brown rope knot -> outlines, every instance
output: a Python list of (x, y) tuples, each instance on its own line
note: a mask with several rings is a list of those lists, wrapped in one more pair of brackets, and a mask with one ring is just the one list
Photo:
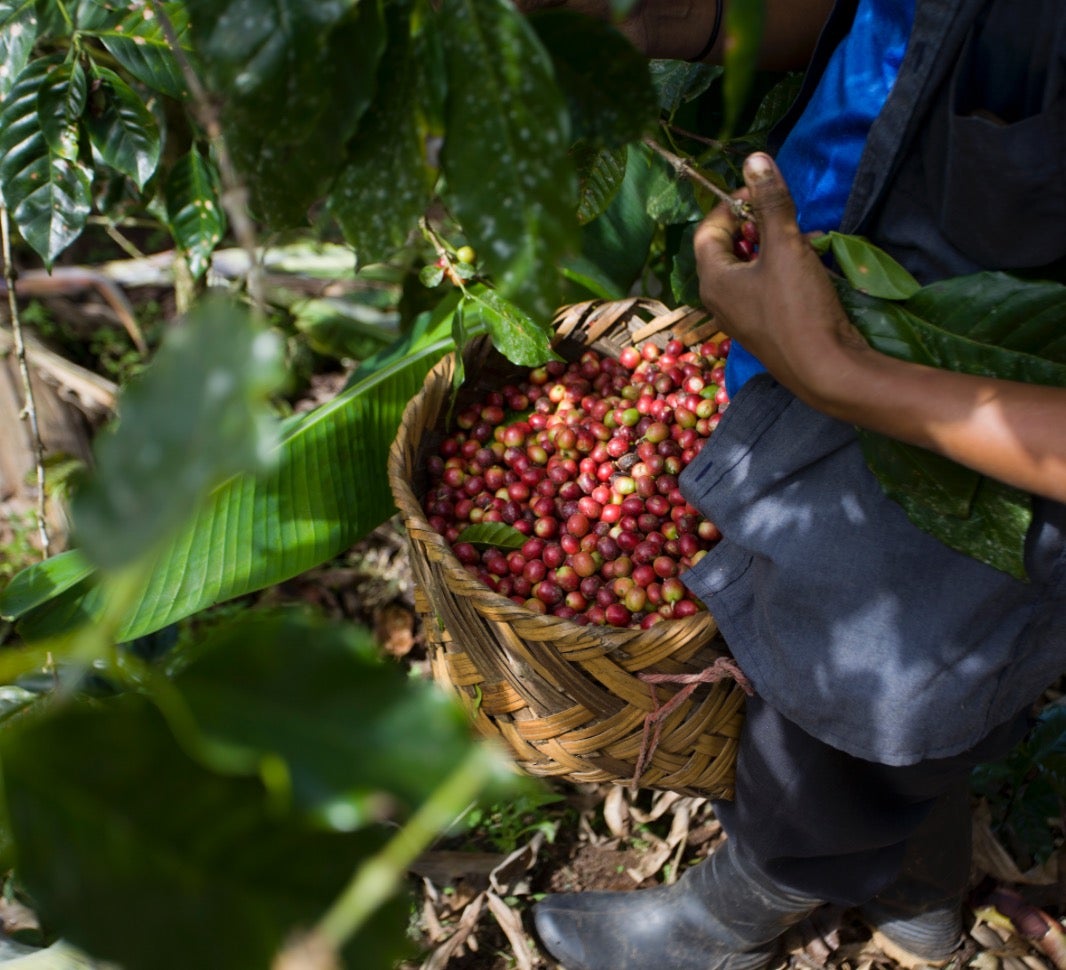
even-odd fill
[[(733, 679), (748, 696), (753, 696), (754, 690), (749, 680), (734, 660), (729, 657), (720, 657), (714, 663), (697, 673), (689, 674), (669, 674), (639, 673), (638, 678), (648, 684), (654, 708), (644, 719), (642, 741), (630, 789), (634, 791), (638, 788), (640, 778), (657, 748), (660, 741), (663, 723), (667, 717), (688, 699), (700, 684), (713, 684), (728, 678)], [(655, 684), (680, 684), (682, 688), (664, 704), (660, 704), (655, 689)]]

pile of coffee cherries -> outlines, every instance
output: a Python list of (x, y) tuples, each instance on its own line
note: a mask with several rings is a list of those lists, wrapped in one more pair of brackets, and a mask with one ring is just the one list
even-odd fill
[[(427, 462), (430, 485), (422, 503), (429, 524), (446, 538), (459, 562), (489, 588), (539, 613), (565, 617), (577, 623), (646, 628), (664, 620), (688, 616), (703, 608), (682, 583), (679, 574), (699, 561), (721, 536), (714, 524), (702, 518), (681, 494), (677, 478), (713, 431), (729, 401), (724, 386), (724, 360), (730, 345), (726, 338), (687, 349), (677, 340), (626, 347), (616, 359), (589, 349), (573, 362), (554, 361), (528, 371), (523, 379), (490, 392), (454, 416), (455, 430)], [(470, 527), (499, 523), (511, 541), (501, 546), (468, 540), (491, 530)]]

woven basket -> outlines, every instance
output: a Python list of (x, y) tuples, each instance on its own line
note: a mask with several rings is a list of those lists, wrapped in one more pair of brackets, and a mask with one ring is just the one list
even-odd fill
[[(732, 678), (708, 683), (708, 673), (731, 664), (713, 618), (707, 611), (640, 630), (578, 625), (569, 620), (538, 614), (489, 589), (463, 569), (442, 536), (428, 524), (419, 499), (427, 491), (426, 460), (439, 447), (450, 402), (455, 361), (450, 355), (434, 368), (407, 407), (389, 456), (388, 473), (392, 492), (405, 522), (418, 592), (416, 603), (427, 639), (434, 679), (457, 693), (481, 735), (505, 742), (524, 772), (576, 782), (613, 783), (731, 798), (736, 749), (743, 716), (744, 689)], [(571, 359), (590, 346), (613, 355), (626, 345), (651, 339), (663, 345), (672, 336), (692, 346), (716, 332), (705, 312), (684, 308), (672, 310), (651, 299), (582, 303), (562, 309), (555, 320), (557, 352)], [(477, 342), (464, 354), (466, 379), (456, 409), (520, 373), (485, 341)], [(665, 674), (668, 683), (649, 683)]]

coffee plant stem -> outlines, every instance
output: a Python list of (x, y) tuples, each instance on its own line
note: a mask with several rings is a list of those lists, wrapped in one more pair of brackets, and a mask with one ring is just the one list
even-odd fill
[(261, 262), (257, 256), (258, 242), (255, 226), (248, 213), (248, 191), (232, 161), (223, 133), (219, 113), (182, 47), (176, 31), (160, 0), (148, 1), (185, 79), (198, 118), (215, 150), (222, 187), (221, 202), (240, 246), (246, 251), (249, 261), (247, 285), (254, 311), (260, 318), (265, 317), (265, 294)]
[(8, 304), (18, 366), (23, 387), (24, 401), (21, 417), (29, 422), (36, 469), (37, 495), (36, 519), (42, 558), (47, 559), (50, 554), (50, 537), (47, 525), (46, 510), (47, 501), (44, 460), (44, 445), (41, 437), (34, 395), (23, 337), (16, 293), (17, 275), (12, 258), (9, 215), (6, 206), (0, 205), (0, 245), (4, 266), (4, 275), (8, 297)]
[(361, 865), (348, 885), (319, 922), (313, 935), (325, 940), (337, 951), (360, 929), (365, 922), (396, 890), (411, 864), (471, 803), (496, 771), (497, 767), (482, 745), (476, 743), (465, 759), (431, 795), (398, 833), (375, 855)]
[(673, 153), (649, 136), (643, 138), (644, 144), (671, 164), (677, 174), (689, 179), (704, 188), (730, 207), (739, 219), (749, 220), (753, 218), (753, 213), (749, 204), (741, 200), (735, 198), (705, 177), (687, 160)]

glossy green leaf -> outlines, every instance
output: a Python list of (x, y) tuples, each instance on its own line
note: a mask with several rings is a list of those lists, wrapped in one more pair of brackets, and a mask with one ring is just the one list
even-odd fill
[(36, 0), (0, 0), (0, 103), (7, 96), (17, 78), (28, 62), (37, 35), (38, 21), (35, 5)]
[[(188, 95), (187, 82), (152, 6), (147, 3), (129, 5), (130, 9), (118, 23), (110, 24), (96, 33), (100, 41), (129, 74), (151, 89), (177, 99), (184, 99)], [(189, 48), (189, 17), (186, 4), (181, 2), (163, 2), (161, 6), (174, 28), (186, 58), (190, 58), (193, 54)]]
[[(28, 890), (42, 919), (86, 953), (129, 967), (180, 970), (196, 967), (225, 967), (229, 970), (263, 970), (292, 931), (312, 925), (343, 887), (357, 864), (382, 846), (392, 833), (382, 825), (344, 834), (315, 830), (271, 803), (258, 779), (216, 775), (192, 760), (175, 741), (159, 714), (143, 698), (128, 696), (114, 700), (66, 707), (22, 730), (6, 732), (2, 749), (3, 781), (17, 853), (20, 883)], [(353, 942), (347, 956), (359, 965), (390, 967), (402, 954), (395, 949), (406, 921), (406, 901), (401, 899), (378, 913)]]
[(727, 5), (723, 27), (726, 34), (723, 83), (724, 119), (722, 137), (727, 137), (736, 130), (739, 120), (746, 107), (756, 69), (765, 18), (765, 0), (738, 0)]
[(424, 97), (423, 75), (406, 22), (397, 23), (393, 15), (388, 55), (381, 62), (378, 79), (379, 98), (351, 141), (340, 172), (329, 193), (328, 205), (362, 265), (377, 262), (403, 245), (430, 201), (433, 177), (425, 152), (425, 133), (420, 116), (420, 105)]
[(577, 215), (579, 224), (585, 225), (603, 213), (619, 191), (625, 177), (627, 154), (626, 148), (602, 148), (583, 143), (575, 148), (574, 153), (579, 179), (579, 197)]
[(563, 99), (554, 84), (551, 61), (526, 20), (508, 0), (447, 0), (433, 23), (443, 45), (448, 79), (445, 140), (441, 157), (447, 187), (446, 200), (502, 293), (537, 320), (549, 321), (558, 302), (559, 282), (555, 263), (576, 245), (576, 176), (566, 153), (570, 143), (568, 115)]
[(72, 161), (77, 161), (79, 149), (79, 124), (86, 105), (88, 85), (85, 73), (78, 61), (65, 61), (51, 71), (41, 85), (38, 94), (38, 107), (40, 126), (50, 149), (56, 156)]
[(69, 550), (51, 557), (15, 575), (0, 594), (0, 617), (16, 619), (76, 585), (92, 574), (94, 567), (78, 550)]
[(457, 541), (470, 543), (479, 548), (494, 548), (510, 550), (521, 549), (528, 537), (517, 529), (504, 523), (489, 523), (485, 522), (467, 526), (459, 535)]
[[(873, 347), (890, 356), (948, 370), (1066, 388), (1066, 343), (1061, 336), (1061, 321), (1066, 315), (1066, 287), (1053, 283), (1035, 283), (1000, 273), (982, 273), (947, 280), (925, 287), (904, 303), (870, 297), (842, 284), (839, 289), (849, 316)], [(1017, 577), (1024, 578), (1024, 544), (1032, 513), (1030, 496), (932, 453), (868, 432), (860, 432), (865, 457), (887, 493), (898, 500), (914, 523), (950, 546)]]
[(104, 162), (133, 179), (141, 189), (155, 172), (161, 154), (162, 144), (157, 122), (142, 100), (118, 74), (106, 68), (95, 67), (93, 81), (99, 85), (94, 93), (94, 103), (101, 106), (89, 112), (85, 120), (92, 144)]
[(556, 80), (566, 97), (574, 137), (616, 148), (637, 140), (658, 117), (657, 95), (650, 79), (647, 58), (610, 24), (567, 10), (547, 10), (531, 16), (530, 21), (552, 59)]
[(375, 95), (377, 70), (385, 48), (386, 32), (380, 0), (352, 3), (348, 0), (282, 0), (266, 5), (250, 0), (189, 0), (193, 40), (204, 62), (207, 79), (223, 99), (225, 132), (234, 160), (249, 185), (254, 212), (274, 227), (306, 225), (308, 208), (324, 195), (345, 158), (345, 146)]
[(384, 662), (369, 630), (329, 623), (309, 613), (288, 610), (276, 613), (248, 614), (215, 630), (175, 681), (200, 729), (213, 745), (244, 752), (252, 764), (271, 757), (284, 761), (293, 805), (327, 827), (349, 832), (381, 816), (385, 798), (392, 816), (403, 818), (420, 805), (456, 768), (470, 748), (469, 722), (459, 707), (432, 683), (411, 681), (398, 665)]
[(38, 95), (49, 74), (61, 61), (56, 58), (42, 58), (29, 63), (18, 77), (0, 111), (0, 192), (15, 224), (25, 240), (50, 268), (56, 257), (81, 234), (91, 210), (91, 173), (81, 162), (64, 159), (52, 151), (42, 129), (38, 109)]
[(766, 93), (756, 110), (747, 135), (765, 135), (782, 119), (794, 102), (799, 93), (804, 77), (803, 72), (789, 72)]
[(513, 363), (525, 366), (536, 366), (556, 357), (550, 343), (553, 332), (550, 326), (550, 321), (540, 324), (495, 291), (482, 287), (477, 287), (469, 291), (469, 296), (462, 301), (460, 309), (467, 332), (480, 326), (488, 331), (496, 348)]
[(703, 213), (690, 180), (677, 174), (669, 164), (657, 155), (649, 157), (650, 170), (647, 188), (646, 207), (649, 217), (658, 223), (667, 224), (686, 223), (700, 219)]
[(871, 296), (889, 300), (905, 300), (917, 293), (921, 287), (917, 280), (901, 265), (884, 251), (863, 237), (831, 231), (813, 240), (813, 246), (820, 252), (830, 251), (837, 264), (851, 285), (861, 292)]
[(183, 253), (194, 278), (200, 278), (209, 266), (212, 253), (224, 234), (226, 222), (220, 199), (219, 178), (210, 161), (195, 147), (175, 162), (168, 173), (164, 190), (167, 219), (174, 241)]
[(723, 73), (723, 67), (697, 63), (692, 63), (671, 59), (652, 59), (649, 64), (650, 77), (657, 94), (660, 109), (672, 117), (683, 104), (693, 100), (704, 94)]
[[(454, 346), (450, 338), (451, 313), (445, 313), (429, 327), (399, 342), (394, 352), (385, 352), (360, 367), (346, 390), (296, 424), (268, 460), (269, 470), (259, 475), (236, 475), (215, 489), (193, 517), (161, 551), (142, 595), (130, 610), (118, 636), (124, 641), (147, 634), (212, 605), (289, 579), (329, 559), (372, 530), (396, 511), (386, 475), (387, 456), (406, 404), (421, 387), (428, 370)], [(23, 616), (18, 628), (25, 641), (37, 640), (65, 630), (99, 614), (104, 604), (102, 591), (85, 581)]]
[(87, 558), (106, 568), (122, 567), (147, 553), (187, 519), (209, 489), (231, 475), (260, 468), (275, 437), (266, 402), (282, 380), (280, 344), (273, 335), (254, 326), (246, 310), (220, 297), (197, 305), (180, 327), (171, 329), (149, 367), (123, 390), (119, 402), (120, 421), (94, 441), (95, 469), (87, 484), (73, 496), (74, 533)]

